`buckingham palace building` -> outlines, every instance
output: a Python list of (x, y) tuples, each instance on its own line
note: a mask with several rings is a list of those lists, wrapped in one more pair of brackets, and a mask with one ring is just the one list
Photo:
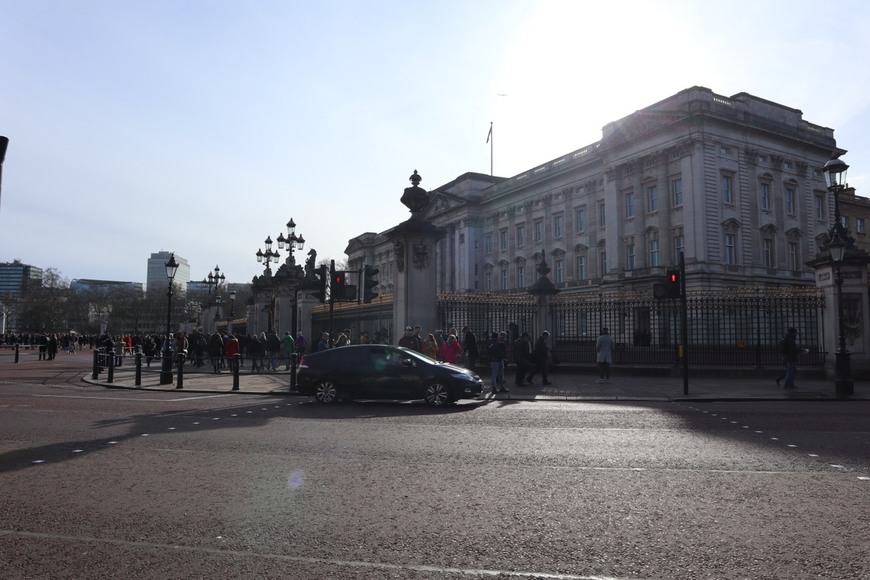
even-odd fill
[[(581, 293), (599, 289), (648, 292), (684, 254), (687, 290), (755, 287), (813, 286), (816, 273), (805, 263), (817, 256), (833, 218), (833, 200), (826, 187), (822, 169), (831, 157), (846, 152), (836, 146), (833, 130), (804, 120), (801, 111), (745, 93), (725, 97), (702, 87), (692, 87), (604, 126), (602, 139), (508, 178), (470, 172), (432, 190), (423, 217), (443, 231), (432, 258), (437, 272), (437, 292), (523, 293), (537, 280), (536, 265), (544, 258), (551, 269), (549, 278), (562, 293)], [(394, 248), (383, 233), (364, 233), (348, 241), (348, 269), (359, 270), (365, 263), (380, 268), (380, 296), (391, 295), (396, 264)], [(425, 162), (419, 172), (425, 176)]]

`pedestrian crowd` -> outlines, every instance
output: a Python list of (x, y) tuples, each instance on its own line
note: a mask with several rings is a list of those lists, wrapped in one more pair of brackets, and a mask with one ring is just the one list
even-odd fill
[(454, 364), (461, 364), (474, 371), (480, 361), (490, 367), (490, 385), (492, 392), (496, 393), (509, 391), (506, 385), (505, 370), (512, 362), (515, 366), (514, 386), (522, 387), (534, 384), (535, 376), (540, 375), (542, 384), (550, 385), (548, 374), (550, 365), (555, 362), (550, 339), (550, 333), (545, 330), (532, 342), (528, 332), (523, 332), (509, 345), (508, 333), (504, 331), (490, 333), (482, 342), (466, 325), (459, 334), (454, 327), (447, 331), (437, 330), (422, 336), (422, 329), (420, 325), (405, 327), (403, 336), (398, 339), (398, 346), (414, 350), (434, 359)]

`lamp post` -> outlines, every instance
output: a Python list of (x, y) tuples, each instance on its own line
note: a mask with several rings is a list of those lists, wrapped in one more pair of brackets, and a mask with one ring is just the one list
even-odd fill
[[(296, 225), (292, 217), (286, 224), (287, 232), (286, 236), (282, 233), (277, 237), (278, 249), (282, 250), (286, 249), (288, 253), (285, 263), (290, 272), (294, 271), (295, 261), (294, 252), (303, 250), (305, 242), (304, 238), (296, 233)], [(271, 278), (271, 271), (270, 264), (279, 262), (280, 252), (271, 250), (273, 242), (270, 236), (265, 239), (265, 251), (258, 250), (256, 256), (258, 263), (265, 263), (266, 268), (264, 273), (267, 278)], [(269, 318), (267, 326), (267, 331), (272, 332), (276, 296), (274, 284), (271, 288), (271, 295), (269, 303)], [(292, 330), (294, 337), (296, 332), (296, 295), (299, 285), (297, 281), (294, 285)]]
[(171, 306), (173, 290), (173, 281), (179, 265), (174, 258), (173, 252), (165, 265), (165, 269), (168, 280), (168, 288), (166, 337), (164, 341), (160, 379), (160, 385), (172, 384), (173, 380), (172, 364), (173, 365), (171, 346), (170, 348), (171, 334)]
[(295, 260), (293, 255), (295, 250), (302, 250), (304, 246), (305, 240), (301, 235), (297, 236), (295, 232), (296, 225), (292, 217), (286, 225), (288, 233), (286, 239), (281, 233), (277, 239), (279, 249), (284, 249), (286, 244), (289, 254), (288, 261), (291, 265), (295, 263)]
[(849, 166), (840, 159), (832, 159), (825, 164), (824, 171), (827, 187), (834, 197), (835, 208), (834, 223), (829, 234), (829, 242), (827, 247), (835, 267), (835, 283), (837, 287), (838, 349), (835, 355), (835, 389), (837, 398), (847, 398), (854, 393), (854, 386), (851, 376), (851, 354), (846, 347), (843, 295), (842, 290), (843, 280), (841, 265), (849, 249), (853, 247), (854, 241), (849, 235), (840, 214), (839, 201), (839, 196), (846, 186), (846, 172)]
[(227, 332), (229, 335), (232, 331), (232, 323), (234, 319), (235, 315), (234, 310), (234, 302), (236, 298), (237, 293), (234, 289), (229, 292), (230, 304), (230, 314), (227, 326)]
[(266, 269), (267, 272), (271, 273), (270, 263), (277, 263), (280, 256), (278, 252), (272, 250), (272, 245), (273, 243), (270, 236), (269, 235), (264, 242), (266, 250), (265, 252), (258, 249), (256, 256), (258, 263), (265, 263)]

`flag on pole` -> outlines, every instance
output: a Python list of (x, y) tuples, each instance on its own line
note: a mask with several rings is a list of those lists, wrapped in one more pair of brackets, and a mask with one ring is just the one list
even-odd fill
[(491, 122), (487, 137), (486, 142), (488, 144), (492, 136), (492, 130), (493, 132), (492, 124), (493, 126), (492, 122)]

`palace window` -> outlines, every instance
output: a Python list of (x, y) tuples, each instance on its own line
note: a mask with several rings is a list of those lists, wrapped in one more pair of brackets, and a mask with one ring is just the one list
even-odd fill
[(678, 207), (683, 205), (682, 178), (676, 178), (671, 181), (671, 189), (672, 207)]
[(647, 212), (653, 212), (657, 211), (657, 185), (651, 185), (646, 188), (647, 208)]
[(586, 212), (585, 208), (577, 208), (575, 211), (575, 228), (577, 233), (581, 233), (585, 232), (586, 228)]

